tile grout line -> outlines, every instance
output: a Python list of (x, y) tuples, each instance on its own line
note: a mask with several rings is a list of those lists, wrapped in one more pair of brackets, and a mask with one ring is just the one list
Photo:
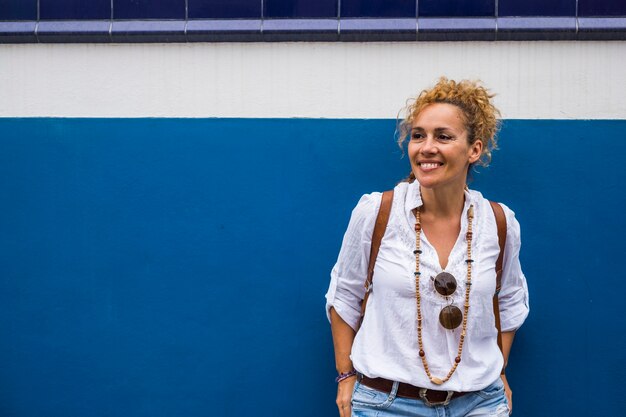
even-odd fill
[(40, 18), (40, 0), (37, 0), (37, 19), (34, 31), (34, 34), (38, 44), (39, 42), (40, 44), (39, 36), (38, 38), (38, 33)]
[(188, 0), (185, 0), (185, 17), (184, 34), (185, 40), (187, 43), (187, 33), (189, 16), (188, 13)]
[(112, 43), (112, 30), (114, 14), (114, 0), (111, 0), (110, 3), (110, 10), (109, 29), (108, 31), (109, 39)]
[(578, 35), (579, 27), (579, 19), (578, 12), (579, 0), (576, 0), (575, 5), (575, 22), (576, 32), (575, 30), (576, 35)]
[(499, 10), (499, 0), (495, 0), (495, 11), (494, 9), (495, 17), (495, 39), (497, 42), (498, 38), (498, 30)]
[(416, 0), (415, 20), (415, 29), (416, 31), (415, 36), (415, 40), (418, 41), (419, 41), (419, 0)]
[(265, 15), (264, 4), (264, 0), (260, 0), (261, 2), (261, 21), (260, 34), (262, 37), (264, 30), (264, 19)]
[(337, 13), (337, 33), (338, 37), (340, 36), (341, 32), (341, 0), (338, 0)]

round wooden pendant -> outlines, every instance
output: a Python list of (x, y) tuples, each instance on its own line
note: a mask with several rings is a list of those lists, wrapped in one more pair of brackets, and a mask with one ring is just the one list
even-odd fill
[(444, 328), (452, 330), (460, 326), (463, 319), (463, 315), (461, 311), (457, 306), (453, 305), (449, 305), (444, 307), (441, 311), (439, 315), (439, 320), (441, 324)]
[(457, 282), (455, 278), (452, 274), (445, 272), (440, 272), (434, 279), (434, 286), (436, 291), (441, 295), (447, 297), (452, 295), (456, 291), (457, 287)]

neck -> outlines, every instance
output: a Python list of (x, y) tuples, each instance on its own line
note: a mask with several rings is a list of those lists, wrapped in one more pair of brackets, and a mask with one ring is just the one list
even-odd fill
[(437, 217), (449, 217), (460, 216), (463, 210), (465, 197), (465, 183), (461, 187), (458, 186), (441, 189), (431, 189), (420, 187), (420, 189), (422, 200), (422, 207), (421, 212)]

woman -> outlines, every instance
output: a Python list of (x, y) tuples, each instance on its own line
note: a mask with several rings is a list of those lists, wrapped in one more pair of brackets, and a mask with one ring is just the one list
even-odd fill
[(332, 329), (338, 378), (337, 404), (340, 416), (507, 416), (512, 409), (512, 395), (503, 372), (515, 333), (528, 315), (528, 292), (519, 261), (520, 229), (512, 211), (502, 204), (507, 224), (501, 289), (498, 296), (502, 331), (502, 350), (498, 347), (493, 300), (496, 287), (495, 267), (500, 251), (494, 208), (480, 193), (466, 188), (468, 172), (476, 164), (487, 165), (495, 147), (499, 113), (491, 101), (492, 95), (478, 83), (467, 81), (456, 82), (443, 78), (431, 89), (423, 91), (408, 108), (407, 117), (400, 125), (400, 147), (408, 137), (407, 151), (411, 166), (410, 178), (395, 187), (390, 215), (375, 264), (373, 284), (362, 323), (360, 317), (374, 224), (381, 202), (381, 193), (364, 194), (353, 211), (337, 262), (332, 271), (326, 306)]

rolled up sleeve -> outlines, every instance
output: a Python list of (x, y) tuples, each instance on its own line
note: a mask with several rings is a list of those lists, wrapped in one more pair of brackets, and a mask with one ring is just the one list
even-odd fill
[(339, 316), (355, 330), (359, 322), (361, 305), (365, 292), (364, 284), (366, 278), (370, 252), (372, 232), (382, 197), (381, 192), (363, 195), (352, 212), (351, 218), (341, 246), (337, 261), (331, 271), (331, 278), (329, 288), (326, 294), (326, 313), (330, 321), (330, 308), (333, 307)]
[(521, 243), (520, 225), (516, 219), (514, 212), (507, 207), (503, 205), (507, 221), (507, 235), (505, 251), (503, 262), (502, 284), (499, 296), (499, 302), (502, 331), (515, 331), (522, 325), (529, 313), (529, 297), (526, 279), (522, 271), (519, 258)]

